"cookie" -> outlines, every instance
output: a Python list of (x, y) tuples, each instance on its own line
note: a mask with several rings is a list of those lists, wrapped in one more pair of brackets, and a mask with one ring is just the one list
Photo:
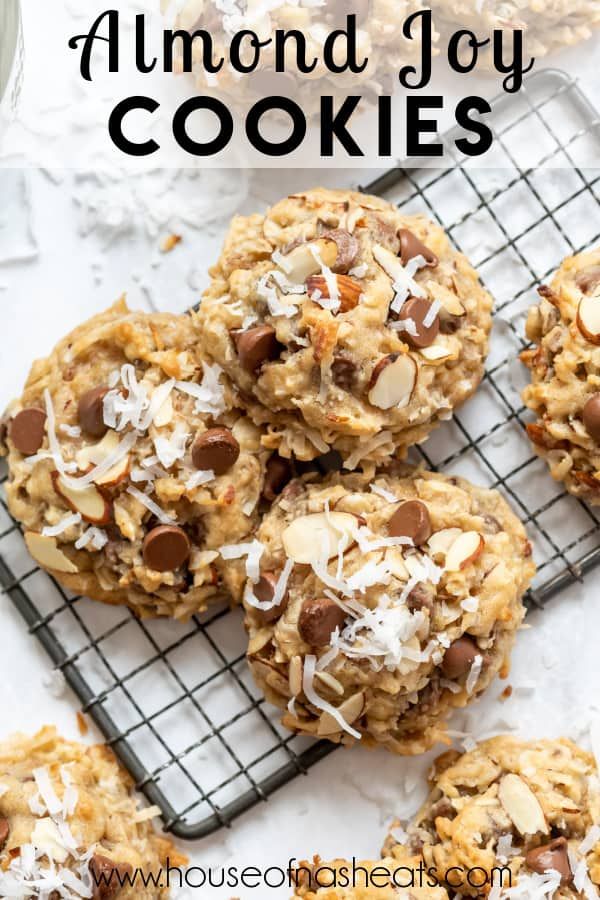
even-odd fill
[(82, 897), (157, 900), (169, 897), (169, 889), (143, 885), (142, 876), (159, 876), (166, 865), (183, 866), (187, 861), (168, 840), (155, 832), (152, 822), (159, 810), (140, 806), (131, 778), (118, 764), (111, 750), (105, 746), (86, 746), (61, 739), (54, 728), (46, 727), (32, 737), (17, 734), (0, 744), (0, 895), (8, 897)]
[(199, 328), (196, 316), (129, 312), (123, 300), (74, 330), (45, 358), (34, 363), (22, 397), (11, 405), (5, 418), (4, 442), (9, 464), (8, 503), (12, 515), (23, 524), (28, 548), (34, 560), (70, 590), (107, 603), (128, 605), (140, 616), (157, 615), (184, 618), (205, 608), (209, 601), (226, 590), (235, 595), (242, 586), (236, 564), (226, 563), (218, 551), (224, 545), (242, 540), (255, 529), (268, 454), (261, 446), (259, 427), (230, 405), (230, 392), (219, 367), (205, 362), (199, 352)]
[[(319, 857), (315, 857), (312, 862), (302, 862), (296, 871), (297, 887), (292, 899), (303, 898), (307, 900), (448, 900), (448, 894), (444, 888), (435, 885), (425, 877), (424, 886), (412, 885), (412, 873), (404, 866), (400, 867), (393, 858), (383, 859), (379, 861), (350, 861), (339, 859), (329, 862), (323, 862)], [(422, 861), (416, 857), (411, 860), (411, 866), (416, 870)]]
[(482, 377), (491, 321), (491, 301), (465, 257), (453, 250), (442, 228), (421, 216), (406, 216), (384, 200), (354, 192), (317, 189), (285, 198), (263, 216), (237, 217), (233, 222), (200, 309), (205, 349), (226, 372), (239, 389), (252, 419), (267, 428), (266, 444), (284, 456), (308, 460), (333, 448), (342, 454), (346, 468), (355, 469), (363, 459), (382, 460), (426, 439), (431, 430), (474, 392)]
[(524, 613), (521, 598), (534, 573), (530, 547), (523, 527), (496, 491), (484, 490), (459, 479), (419, 470), (397, 473), (331, 475), (320, 484), (293, 480), (265, 517), (259, 529), (244, 599), (249, 637), (248, 660), (255, 679), (269, 701), (287, 709), (282, 723), (294, 732), (348, 744), (381, 745), (398, 754), (417, 754), (446, 739), (445, 718), (454, 707), (463, 707), (484, 690), (499, 672), (507, 673), (509, 654)]
[(523, 398), (525, 405), (535, 413), (536, 421), (529, 423), (526, 427), (536, 453), (547, 461), (553, 478), (563, 482), (570, 492), (595, 505), (600, 504), (600, 314), (600, 248), (568, 258), (564, 261), (550, 285), (539, 288), (541, 302), (529, 311), (526, 327), (527, 336), (535, 346), (522, 352), (521, 358), (531, 371), (531, 384), (524, 389)]
[(595, 759), (567, 739), (526, 742), (510, 736), (500, 736), (482, 743), (475, 749), (463, 755), (451, 750), (436, 760), (431, 776), (431, 793), (419, 813), (400, 835), (394, 827), (384, 846), (383, 854), (403, 863), (418, 853), (443, 883), (454, 880), (464, 898), (501, 897), (500, 884), (511, 889), (505, 896), (542, 900), (550, 896), (561, 899), (598, 896), (594, 886), (600, 885), (600, 794)]

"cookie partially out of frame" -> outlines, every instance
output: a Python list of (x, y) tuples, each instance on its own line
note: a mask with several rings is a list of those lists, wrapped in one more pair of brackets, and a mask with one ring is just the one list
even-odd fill
[(453, 708), (465, 706), (488, 686), (498, 673), (507, 673), (509, 655), (524, 612), (521, 599), (534, 573), (530, 546), (522, 525), (497, 492), (474, 487), (465, 480), (418, 470), (376, 475), (331, 475), (322, 483), (292, 480), (263, 520), (257, 535), (257, 552), (244, 597), (249, 638), (248, 661), (255, 679), (269, 701), (287, 710), (282, 721), (291, 731), (343, 743), (381, 746), (401, 754), (417, 754), (446, 739), (445, 720)]
[(472, 394), (482, 378), (491, 321), (491, 300), (467, 259), (452, 248), (444, 230), (423, 216), (406, 216), (384, 200), (354, 192), (317, 189), (283, 199), (265, 214), (234, 218), (200, 310), (205, 351), (221, 366), (236, 385), (252, 418), (267, 429), (266, 443), (283, 456), (309, 460), (333, 448), (341, 452), (347, 468), (355, 469), (362, 459), (381, 460), (425, 439), (434, 427)]
[[(168, 888), (142, 884), (142, 875), (158, 877), (168, 861), (173, 866), (185, 865), (186, 860), (169, 841), (155, 832), (152, 821), (158, 809), (141, 807), (130, 777), (118, 764), (111, 750), (105, 746), (86, 746), (60, 738), (53, 727), (46, 727), (32, 737), (18, 734), (0, 743), (0, 895), (4, 897), (108, 898), (152, 900), (167, 900)], [(127, 884), (128, 876), (136, 884)]]
[(600, 248), (570, 257), (564, 261), (550, 285), (540, 288), (541, 303), (530, 310), (526, 328), (527, 336), (535, 345), (521, 354), (521, 358), (531, 371), (531, 384), (524, 389), (523, 400), (527, 407), (535, 413), (536, 421), (527, 425), (527, 431), (537, 454), (546, 460), (553, 478), (564, 483), (570, 492), (593, 504), (600, 504)]
[[(527, 742), (510, 736), (500, 736), (482, 743), (475, 749), (463, 755), (451, 750), (437, 759), (430, 777), (432, 792), (415, 819), (403, 828), (395, 824), (384, 846), (383, 855), (408, 865), (417, 852), (443, 883), (447, 873), (449, 883), (461, 879), (460, 896), (487, 899), (495, 872), (496, 896), (503, 897), (499, 884), (506, 888), (506, 896), (542, 900), (547, 897), (563, 900), (596, 896), (600, 880), (600, 795), (597, 768), (594, 758), (566, 739)], [(470, 885), (467, 873), (469, 868), (473, 872)]]
[(123, 300), (65, 336), (48, 357), (34, 363), (22, 396), (10, 406), (5, 418), (4, 442), (9, 468), (7, 492), (10, 511), (24, 526), (26, 544), (33, 558), (67, 588), (102, 602), (129, 605), (139, 616), (158, 615), (184, 618), (204, 608), (218, 593), (239, 591), (236, 564), (222, 558), (221, 547), (244, 539), (256, 526), (268, 452), (261, 445), (259, 428), (230, 404), (230, 394), (219, 366), (207, 364), (199, 353), (199, 328), (196, 316), (129, 312)]

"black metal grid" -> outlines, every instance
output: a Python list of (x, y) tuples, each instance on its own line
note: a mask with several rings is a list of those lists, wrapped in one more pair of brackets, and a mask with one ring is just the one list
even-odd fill
[[(435, 217), (478, 267), (497, 302), (496, 323), (486, 377), (478, 393), (451, 422), (445, 423), (418, 452), (432, 468), (449, 469), (501, 490), (527, 525), (540, 571), (529, 603), (541, 606), (552, 593), (575, 580), (599, 560), (598, 519), (593, 510), (568, 495), (550, 478), (543, 463), (533, 456), (524, 432), (525, 411), (519, 398), (517, 354), (524, 345), (521, 316), (535, 296), (535, 286), (545, 279), (564, 256), (600, 239), (599, 197), (600, 173), (584, 169), (579, 161), (581, 150), (600, 144), (600, 124), (596, 113), (573, 82), (560, 72), (549, 71), (530, 78), (520, 98), (501, 98), (493, 104), (499, 167), (491, 172), (460, 163), (446, 169), (395, 169), (364, 188), (394, 198), (404, 211), (424, 211)], [(66, 593), (58, 584), (30, 563), (18, 526), (9, 517), (3, 495), (0, 501), (0, 582), (61, 673), (149, 800), (161, 808), (166, 828), (182, 839), (196, 839), (230, 824), (235, 818), (336, 748), (288, 734), (278, 723), (280, 713), (266, 704), (253, 684), (245, 664), (241, 612), (217, 609), (184, 625), (167, 621), (140, 622), (127, 609), (106, 607)], [(516, 154), (522, 132), (530, 141), (533, 127), (541, 152), (535, 166), (520, 168)], [(501, 211), (506, 203), (511, 209), (510, 220)], [(543, 169), (552, 163), (565, 169)], [(444, 139), (450, 153), (451, 134)]]

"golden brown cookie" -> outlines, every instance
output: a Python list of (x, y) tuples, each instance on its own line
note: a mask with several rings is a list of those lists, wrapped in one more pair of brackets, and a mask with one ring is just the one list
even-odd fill
[(498, 492), (475, 487), (464, 480), (407, 468), (377, 475), (331, 475), (321, 483), (292, 480), (259, 527), (244, 600), (249, 638), (248, 659), (253, 675), (269, 701), (287, 709), (283, 722), (292, 731), (348, 744), (382, 745), (395, 753), (417, 754), (446, 739), (445, 719), (454, 707), (463, 707), (484, 690), (498, 673), (507, 671), (509, 654), (524, 613), (521, 599), (535, 571), (524, 528)]
[(568, 258), (563, 263), (550, 285), (539, 289), (541, 302), (530, 310), (526, 326), (527, 336), (535, 345), (521, 354), (521, 358), (531, 371), (531, 385), (524, 389), (523, 400), (527, 407), (535, 413), (537, 421), (527, 424), (527, 431), (537, 454), (547, 461), (553, 478), (564, 483), (570, 492), (593, 504), (600, 504), (600, 248)]
[(83, 897), (153, 900), (165, 900), (169, 895), (168, 889), (142, 884), (141, 875), (158, 877), (168, 861), (173, 867), (185, 865), (186, 861), (169, 840), (155, 832), (152, 822), (158, 810), (141, 806), (129, 776), (118, 764), (111, 750), (105, 746), (86, 746), (61, 739), (53, 727), (46, 727), (32, 737), (17, 734), (0, 744), (0, 895), (4, 897)]
[(467, 259), (452, 248), (443, 230), (423, 216), (406, 216), (384, 200), (354, 192), (317, 189), (286, 198), (263, 215), (234, 218), (219, 263), (211, 270), (212, 282), (203, 299), (200, 312), (205, 349), (238, 387), (252, 419), (267, 428), (266, 444), (288, 458), (311, 459), (333, 448), (341, 452), (347, 468), (355, 469), (363, 459), (382, 460), (424, 440), (433, 428), (474, 392), (482, 377), (490, 327), (492, 302)]

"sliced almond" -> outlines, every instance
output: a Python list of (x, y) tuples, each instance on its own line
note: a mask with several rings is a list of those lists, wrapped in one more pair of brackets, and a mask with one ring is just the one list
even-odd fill
[(168, 395), (156, 414), (153, 421), (154, 426), (158, 428), (168, 425), (172, 421), (173, 415), (173, 407), (171, 395)]
[(534, 835), (538, 833), (548, 833), (548, 828), (543, 811), (538, 800), (524, 780), (515, 774), (509, 773), (502, 778), (499, 785), (498, 794), (501, 805), (521, 835)]
[(61, 475), (57, 472), (53, 472), (52, 477), (55, 489), (60, 496), (64, 499), (70, 509), (80, 514), (86, 521), (96, 525), (106, 525), (111, 519), (111, 504), (100, 492), (96, 486), (92, 484), (79, 489), (74, 489), (66, 483)]
[[(101, 465), (116, 449), (120, 443), (120, 439), (117, 433), (109, 430), (98, 443), (84, 447), (75, 455), (76, 463), (81, 471), (87, 471), (93, 466)], [(109, 470), (95, 480), (96, 485), (108, 487), (115, 486), (121, 482), (129, 475), (130, 467), (130, 458), (128, 454), (124, 457)]]
[(130, 459), (127, 455), (116, 464), (103, 475), (95, 479), (95, 485), (102, 487), (114, 487), (123, 481), (128, 477), (130, 470)]
[[(343, 313), (355, 308), (359, 302), (362, 292), (362, 288), (360, 284), (348, 276), (344, 275), (335, 275), (337, 290), (337, 298), (340, 303), (339, 311)], [(331, 299), (329, 281), (324, 275), (312, 275), (307, 278), (306, 283), (309, 297), (312, 297), (318, 290), (319, 296), (327, 299)]]
[(338, 547), (345, 551), (353, 542), (352, 532), (357, 528), (357, 519), (353, 514), (332, 511), (327, 515), (323, 513), (315, 513), (297, 518), (285, 529), (282, 535), (283, 547), (288, 557), (298, 564), (311, 564), (323, 558), (330, 559), (338, 554)]
[(77, 566), (58, 548), (56, 538), (44, 535), (34, 532), (26, 532), (24, 537), (29, 553), (38, 564), (47, 570), (71, 574), (79, 572)]
[(399, 548), (394, 547), (392, 548), (387, 548), (385, 555), (386, 562), (390, 569), (392, 575), (401, 581), (408, 581), (409, 577), (409, 572), (401, 551)]
[(418, 369), (415, 360), (409, 354), (390, 354), (379, 361), (372, 373), (368, 398), (371, 404), (381, 409), (403, 408), (408, 405), (414, 392), (417, 379)]
[[(364, 693), (360, 691), (347, 699), (338, 707), (338, 711), (347, 723), (351, 725), (362, 715), (365, 705)], [(320, 736), (328, 736), (340, 732), (340, 725), (333, 716), (327, 712), (323, 712), (320, 717), (317, 733)]]
[(247, 656), (251, 657), (257, 654), (268, 644), (272, 637), (272, 630), (268, 628), (262, 628), (250, 638), (247, 649)]
[(333, 240), (320, 239), (307, 243), (300, 244), (283, 257), (284, 262), (281, 267), (289, 281), (298, 284), (303, 284), (309, 276), (322, 272), (322, 264), (330, 268), (334, 265), (338, 254), (337, 244)]
[(431, 280), (426, 283), (426, 287), (431, 296), (440, 303), (444, 310), (452, 316), (461, 317), (465, 315), (466, 311), (463, 305), (457, 296), (451, 290)]
[(577, 314), (577, 324), (581, 333), (591, 342), (595, 344), (600, 344), (600, 298), (592, 296), (584, 296), (579, 303)]
[(334, 693), (342, 697), (344, 693), (344, 686), (333, 676), (327, 672), (320, 672), (315, 672), (315, 677), (324, 685)]
[(406, 273), (399, 257), (392, 252), (387, 248), (380, 244), (373, 245), (373, 256), (376, 261), (383, 269), (393, 282), (398, 281), (404, 281), (406, 278)]
[(461, 528), (451, 527), (436, 532), (429, 537), (428, 545), (431, 555), (435, 557), (439, 555), (445, 556), (452, 545), (462, 533)]
[(405, 557), (404, 560), (405, 565), (410, 577), (422, 577), (423, 569), (423, 565), (418, 554), (413, 554)]
[(298, 696), (302, 690), (302, 679), (303, 671), (302, 658), (297, 655), (292, 657), (289, 664), (289, 671), (288, 675), (289, 679), (289, 687), (291, 695), (294, 697)]
[(420, 355), (430, 363), (439, 363), (447, 360), (454, 355), (452, 350), (447, 346), (439, 344), (433, 344), (429, 346), (419, 349)]
[(477, 532), (473, 531), (464, 532), (453, 542), (448, 551), (446, 556), (445, 567), (446, 571), (453, 572), (459, 571), (463, 569), (468, 565), (473, 563), (480, 555), (484, 549), (485, 543), (483, 536)]
[(45, 854), (51, 859), (58, 863), (64, 863), (69, 855), (69, 851), (66, 849), (64, 838), (55, 822), (48, 816), (37, 819), (30, 837), (30, 842), (40, 854)]

